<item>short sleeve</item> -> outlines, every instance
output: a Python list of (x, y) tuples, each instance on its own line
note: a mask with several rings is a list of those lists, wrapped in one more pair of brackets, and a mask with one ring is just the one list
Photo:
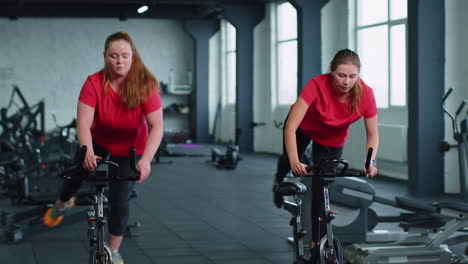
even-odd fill
[(159, 93), (157, 89), (154, 89), (154, 90), (153, 94), (149, 97), (145, 103), (143, 104), (142, 109), (145, 114), (148, 114), (153, 112), (161, 108), (162, 106), (161, 99)]
[(365, 102), (364, 109), (363, 108), (362, 114), (364, 117), (365, 118), (370, 118), (375, 116), (378, 112), (376, 104), (375, 95), (374, 97), (373, 89), (368, 86), (363, 82), (362, 83), (365, 90), (365, 99), (364, 97)]
[(318, 86), (314, 79), (311, 79), (302, 90), (301, 89), (300, 95), (305, 102), (309, 105), (314, 101), (315, 95), (318, 89)]
[(96, 108), (96, 104), (97, 100), (96, 90), (89, 77), (88, 77), (83, 86), (80, 92), (79, 99), (79, 101), (90, 106), (94, 108)]

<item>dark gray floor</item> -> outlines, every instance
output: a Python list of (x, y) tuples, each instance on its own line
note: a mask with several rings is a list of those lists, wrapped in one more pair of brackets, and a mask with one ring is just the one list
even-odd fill
[[(120, 251), (126, 264), (136, 263), (140, 264), (153, 263), (163, 264), (220, 263), (227, 264), (234, 263), (253, 264), (274, 263), (292, 263), (292, 248), (286, 241), (286, 237), (290, 235), (289, 213), (273, 207), (271, 187), (273, 174), (276, 164), (276, 156), (258, 154), (244, 155), (236, 170), (219, 170), (206, 162), (209, 158), (210, 148), (191, 150), (207, 155), (203, 157), (162, 157), (161, 161), (173, 160), (173, 164), (154, 164), (151, 178), (136, 187), (138, 197), (132, 201), (130, 224), (136, 221), (142, 223), (141, 227), (133, 230), (133, 237), (125, 238)], [(44, 233), (29, 237), (18, 243), (0, 244), (0, 263), (42, 264), (66, 263), (70, 264), (87, 263), (86, 240), (87, 221), (83, 218), (79, 223), (69, 224), (66, 218), (61, 226)], [(382, 196), (408, 195), (407, 187), (400, 183), (375, 179), (372, 183)], [(437, 197), (440, 199), (459, 200), (452, 197)]]

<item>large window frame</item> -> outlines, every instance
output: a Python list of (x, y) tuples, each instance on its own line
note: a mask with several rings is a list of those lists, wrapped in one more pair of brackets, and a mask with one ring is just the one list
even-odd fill
[[(403, 9), (404, 15), (400, 14), (402, 9), (395, 10), (396, 3), (406, 3), (406, 0), (379, 0), (386, 1), (387, 6), (377, 2), (376, 0), (372, 0), (375, 6), (386, 8), (386, 18), (381, 21), (366, 23), (360, 23), (360, 19), (363, 15), (360, 9), (360, 4), (366, 1), (369, 3), (369, 0), (354, 0), (354, 30), (354, 44), (363, 61), (362, 74), (364, 81), (368, 80), (372, 82), (372, 78), (380, 78), (379, 81), (386, 80), (383, 84), (384, 87), (373, 87), (372, 83), (368, 83), (374, 90), (379, 110), (380, 109), (402, 110), (407, 108), (408, 98), (407, 98), (408, 84), (407, 57), (408, 51), (407, 38), (408, 34), (407, 9)], [(366, 76), (365, 67), (373, 67), (366, 64), (365, 56), (366, 52), (362, 48), (363, 44), (360, 43), (360, 34), (366, 31), (373, 30), (377, 33), (379, 29), (385, 29), (387, 41), (386, 46), (386, 54), (379, 54), (387, 59), (387, 64), (380, 67), (374, 67), (380, 71), (380, 76)], [(404, 44), (399, 41), (394, 41), (397, 36), (404, 38)], [(387, 91), (382, 94), (377, 94), (383, 89)], [(396, 18), (394, 18), (396, 11), (400, 11)], [(380, 102), (383, 95), (386, 100)], [(401, 49), (401, 45), (403, 45), (403, 52)], [(387, 73), (386, 77), (381, 75)], [(400, 50), (396, 47), (400, 45)], [(395, 32), (399, 33), (398, 36)]]
[(275, 4), (273, 9), (274, 23), (273, 36), (274, 56), (271, 56), (275, 62), (274, 73), (275, 88), (274, 97), (274, 103), (279, 106), (290, 105), (297, 99), (298, 91), (298, 51), (297, 10), (288, 1), (282, 1)]
[(222, 47), (223, 57), (223, 63), (224, 89), (223, 96), (225, 104), (235, 104), (236, 100), (237, 74), (237, 49), (236, 45), (237, 41), (237, 30), (230, 22), (226, 20), (222, 20), (221, 23), (223, 44)]

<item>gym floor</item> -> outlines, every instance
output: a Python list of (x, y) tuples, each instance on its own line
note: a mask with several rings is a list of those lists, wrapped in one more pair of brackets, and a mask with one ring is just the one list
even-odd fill
[[(172, 164), (159, 163), (153, 165), (152, 174), (148, 180), (136, 187), (137, 197), (132, 200), (130, 224), (137, 222), (141, 223), (141, 227), (132, 229), (132, 236), (125, 238), (120, 251), (126, 264), (139, 263), (177, 264), (232, 263), (254, 264), (273, 263), (292, 263), (293, 250), (285, 239), (292, 233), (289, 224), (290, 216), (287, 211), (275, 208), (272, 202), (271, 188), (277, 157), (273, 155), (255, 154), (244, 155), (236, 170), (219, 170), (207, 161), (210, 159), (210, 147), (195, 149), (182, 149), (187, 154), (203, 154), (197, 157), (162, 157), (161, 162), (172, 160)], [(87, 228), (86, 217), (83, 212), (82, 221), (72, 222), (67, 216), (61, 225), (42, 233), (27, 237), (19, 243), (0, 243), (1, 263), (38, 264), (53, 264), (57, 263), (78, 264), (87, 263)], [(396, 195), (410, 197), (407, 188), (403, 183), (377, 178), (370, 180), (380, 196), (391, 198)], [(432, 201), (462, 201), (458, 197), (432, 197)], [(392, 209), (377, 205), (376, 210), (387, 213)], [(84, 212), (85, 207), (72, 209)]]

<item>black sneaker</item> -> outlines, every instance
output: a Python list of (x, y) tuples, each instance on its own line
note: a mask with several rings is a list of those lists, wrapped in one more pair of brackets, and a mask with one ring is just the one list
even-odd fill
[(280, 194), (277, 191), (278, 187), (280, 184), (277, 180), (277, 179), (274, 180), (273, 191), (273, 199), (274, 203), (277, 208), (282, 208), (283, 206), (284, 201), (284, 197)]

